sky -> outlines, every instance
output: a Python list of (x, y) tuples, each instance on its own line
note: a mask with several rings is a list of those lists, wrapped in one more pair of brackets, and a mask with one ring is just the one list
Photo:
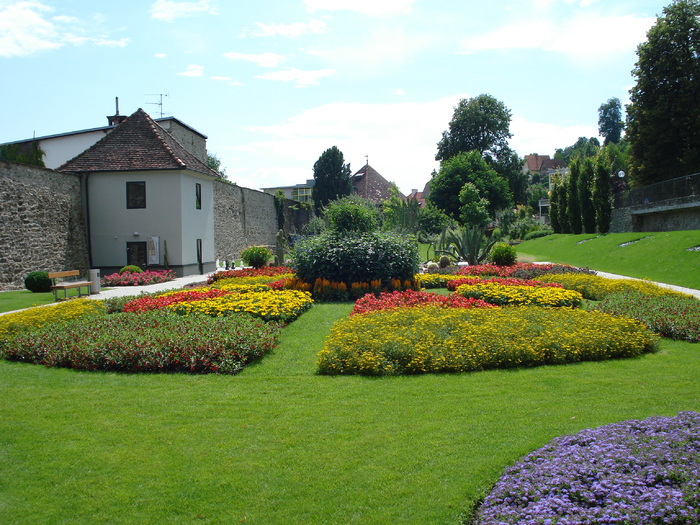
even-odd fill
[(208, 137), (208, 151), (218, 156), (229, 180), (252, 189), (299, 184), (313, 177), (313, 164), (326, 149), (337, 145), (354, 174), (367, 162), (405, 194), (422, 189), (439, 165), (435, 160), (437, 145), (460, 99), (489, 94), (505, 104), (512, 114), (510, 146), (521, 156), (532, 153), (553, 156), (556, 149), (574, 144), (579, 136), (598, 136), (598, 107), (612, 97), (628, 102), (637, 47), (670, 0), (275, 0), (120, 0), (0, 0), (0, 143), (104, 126), (118, 96), (120, 114), (128, 115), (141, 108), (155, 118), (172, 115)]

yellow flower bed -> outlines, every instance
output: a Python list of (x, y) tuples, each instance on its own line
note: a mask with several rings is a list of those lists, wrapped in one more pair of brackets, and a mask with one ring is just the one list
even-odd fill
[(454, 292), (468, 298), (480, 299), (495, 305), (531, 305), (557, 307), (579, 307), (583, 297), (579, 292), (560, 288), (547, 287), (517, 286), (486, 282), (474, 282), (476, 283), (460, 285)]
[(215, 317), (228, 315), (240, 312), (248, 313), (268, 321), (280, 321), (288, 324), (311, 307), (313, 303), (310, 293), (293, 290), (270, 290), (266, 291), (255, 291), (243, 293), (234, 293), (215, 298), (205, 300), (176, 303), (168, 306), (171, 311), (181, 315), (188, 315), (192, 313), (204, 314)]
[(629, 279), (611, 279), (594, 275), (568, 273), (570, 274), (547, 274), (537, 277), (536, 280), (547, 282), (551, 282), (558, 283), (570, 290), (574, 290), (580, 292), (584, 298), (591, 300), (601, 300), (610, 294), (615, 292), (636, 291), (649, 295), (662, 296), (672, 296), (691, 297), (686, 294), (661, 287), (648, 281)]
[(454, 275), (436, 274), (416, 274), (415, 279), (421, 288), (431, 289), (434, 288), (446, 288), (449, 281), (457, 279), (467, 279), (472, 278), (478, 281), (479, 277), (475, 276)]
[(295, 274), (290, 273), (288, 274), (280, 274), (272, 276), (266, 276), (262, 275), (260, 276), (238, 277), (227, 279), (222, 279), (212, 284), (211, 287), (222, 288), (233, 285), (254, 285), (265, 284), (285, 279), (291, 279)]
[(106, 315), (106, 308), (101, 301), (86, 299), (76, 299), (56, 304), (31, 308), (18, 312), (0, 316), (0, 340), (9, 335), (52, 324), (92, 316)]
[(348, 317), (335, 324), (318, 357), (318, 370), (323, 374), (391, 375), (474, 371), (495, 368), (528, 367), (542, 365), (638, 356), (656, 350), (657, 338), (638, 321), (580, 309), (548, 309), (531, 306), (483, 310), (427, 306), (423, 308), (401, 308), (377, 311), (365, 315)]

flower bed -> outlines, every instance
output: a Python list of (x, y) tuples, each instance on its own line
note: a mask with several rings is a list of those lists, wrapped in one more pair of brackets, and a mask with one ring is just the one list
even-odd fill
[(542, 524), (584, 525), (593, 523), (648, 524), (700, 524), (700, 414), (693, 412), (680, 412), (676, 417), (654, 417), (641, 421), (633, 420), (582, 431), (576, 434), (557, 438), (509, 467), (485, 499), (473, 521), (473, 525)]
[(575, 290), (581, 293), (584, 298), (592, 300), (601, 300), (610, 294), (615, 292), (630, 291), (637, 291), (648, 295), (659, 296), (691, 297), (685, 294), (661, 287), (651, 282), (633, 279), (611, 279), (595, 275), (577, 274), (546, 274), (536, 278), (541, 282), (558, 283), (571, 290)]
[(423, 306), (431, 304), (446, 307), (473, 308), (494, 308), (495, 306), (480, 300), (467, 298), (455, 295), (445, 296), (419, 291), (408, 290), (403, 292), (383, 292), (378, 297), (373, 294), (368, 294), (357, 300), (351, 315), (363, 314), (375, 311), (403, 307), (414, 307)]
[(179, 291), (167, 293), (156, 296), (148, 296), (140, 297), (129, 302), (123, 306), (123, 312), (144, 312), (164, 308), (171, 304), (187, 301), (194, 301), (218, 297), (231, 293), (220, 289), (192, 289), (185, 291)]
[(421, 308), (398, 308), (351, 316), (335, 324), (319, 355), (318, 368), (321, 374), (395, 375), (434, 372), (464, 372), (495, 368), (523, 367), (636, 356), (655, 351), (657, 338), (637, 321), (584, 310), (543, 308), (534, 306), (490, 309), (444, 308), (430, 304)]
[(497, 282), (472, 282), (461, 285), (456, 289), (455, 293), (464, 297), (479, 299), (495, 305), (532, 305), (554, 307), (579, 307), (582, 300), (581, 294), (575, 291), (562, 288), (540, 287), (521, 285), (502, 284)]
[(460, 278), (454, 278), (448, 281), (446, 286), (449, 291), (454, 291), (460, 286), (464, 284), (475, 284), (492, 283), (501, 284), (507, 286), (519, 286), (542, 287), (546, 287), (563, 288), (563, 286), (557, 283), (549, 283), (531, 279), (521, 279), (509, 277), (493, 277), (487, 278), (464, 277)]
[(291, 268), (283, 266), (275, 266), (277, 267), (248, 268), (233, 270), (229, 270), (216, 272), (209, 276), (206, 284), (211, 284), (219, 280), (225, 279), (249, 277), (270, 276), (276, 276), (282, 274), (290, 274), (294, 272)]
[(596, 274), (592, 270), (559, 264), (549, 264), (519, 263), (509, 266), (500, 266), (490, 263), (490, 264), (467, 266), (459, 269), (457, 275), (487, 276), (510, 277), (529, 279), (545, 274), (552, 273), (573, 273)]
[(700, 342), (700, 301), (692, 297), (684, 297), (652, 296), (636, 291), (611, 293), (596, 306), (596, 310), (615, 315), (631, 317), (640, 321), (653, 331), (669, 338), (694, 342)]
[(138, 273), (125, 272), (121, 274), (116, 273), (106, 276), (101, 279), (101, 286), (107, 287), (114, 286), (141, 286), (173, 281), (176, 277), (175, 272), (171, 270), (155, 271), (149, 271), (148, 270)]
[(86, 370), (104, 370), (126, 372), (175, 372), (232, 374), (238, 372), (249, 362), (260, 357), (275, 346), (281, 326), (275, 323), (268, 323), (243, 315), (220, 319), (203, 316), (181, 317), (162, 311), (135, 314), (118, 314), (60, 324), (50, 324), (26, 334), (20, 334), (5, 341), (3, 349), (4, 357), (10, 360), (42, 364), (49, 367), (65, 367)]

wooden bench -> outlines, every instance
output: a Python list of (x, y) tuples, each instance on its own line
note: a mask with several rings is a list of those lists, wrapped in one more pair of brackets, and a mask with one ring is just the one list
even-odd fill
[(90, 287), (93, 283), (91, 281), (83, 280), (79, 280), (80, 271), (76, 270), (66, 271), (49, 273), (48, 276), (52, 282), (51, 289), (54, 293), (55, 299), (58, 300), (58, 290), (64, 290), (64, 299), (67, 298), (67, 290), (71, 288), (78, 288), (78, 296), (81, 297), (81, 288), (86, 286), (88, 291), (87, 295), (90, 295)]

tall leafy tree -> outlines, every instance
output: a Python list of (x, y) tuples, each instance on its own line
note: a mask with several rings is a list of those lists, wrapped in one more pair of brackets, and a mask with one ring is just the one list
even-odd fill
[(579, 192), (579, 184), (581, 167), (581, 158), (577, 157), (569, 165), (570, 171), (567, 186), (567, 216), (570, 232), (574, 234), (581, 234), (583, 230)]
[(696, 0), (676, 0), (667, 7), (647, 34), (647, 40), (637, 48), (638, 59), (632, 73), (637, 83), (630, 91), (630, 103), (627, 107), (627, 138), (630, 143), (630, 177), (634, 186), (641, 186), (670, 179), (700, 171), (700, 98), (698, 94), (700, 84), (700, 2)]
[(614, 97), (601, 105), (598, 110), (599, 116), (598, 125), (599, 133), (604, 139), (604, 145), (611, 143), (617, 143), (622, 139), (623, 125), (621, 103), (619, 99)]
[(578, 156), (585, 157), (591, 157), (596, 155), (600, 146), (599, 140), (595, 137), (579, 137), (575, 144), (562, 149), (562, 148), (556, 149), (554, 157), (563, 161), (568, 165), (574, 157)]
[(594, 176), (594, 158), (587, 158), (581, 159), (580, 164), (578, 186), (578, 192), (580, 205), (582, 225), (584, 233), (595, 233), (596, 229), (596, 211), (594, 205), (592, 191), (592, 183)]
[(453, 117), (449, 124), (449, 129), (442, 134), (442, 138), (438, 143), (438, 151), (436, 155), (436, 160), (445, 161), (461, 153), (472, 151), (478, 151), (482, 156), (494, 159), (498, 158), (500, 154), (508, 145), (508, 139), (512, 136), (509, 130), (511, 118), (511, 112), (504, 104), (489, 94), (482, 94), (473, 98), (460, 100), (454, 111)]
[(599, 233), (603, 234), (608, 232), (610, 228), (612, 216), (612, 197), (611, 176), (610, 172), (611, 164), (606, 158), (606, 154), (602, 153), (595, 159), (592, 197), (595, 210), (595, 216), (596, 228)]
[(350, 163), (345, 164), (343, 153), (335, 146), (324, 151), (319, 158), (314, 164), (313, 168), (314, 184), (312, 195), (316, 212), (319, 213), (323, 207), (331, 201), (338, 199), (351, 194), (352, 190), (351, 174)]
[(477, 150), (459, 154), (443, 162), (440, 168), (431, 181), (428, 200), (452, 218), (459, 221), (461, 204), (459, 198), (460, 191), (466, 183), (471, 182), (478, 189), (480, 196), (488, 200), (489, 204), (488, 209), (490, 216), (494, 217), (495, 211), (512, 205), (512, 197), (506, 180), (501, 177), (491, 168)]

